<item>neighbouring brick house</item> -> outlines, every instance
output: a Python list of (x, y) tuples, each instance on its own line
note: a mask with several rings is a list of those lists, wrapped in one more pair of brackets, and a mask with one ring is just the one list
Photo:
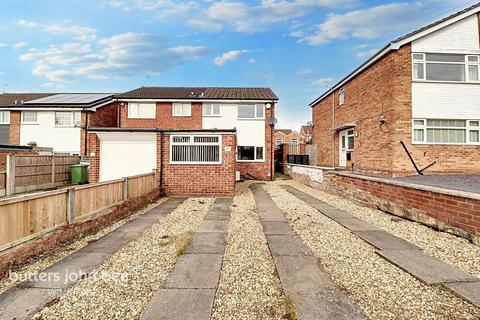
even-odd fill
[(62, 94), (46, 93), (39, 93), (15, 94), (0, 94), (0, 144), (17, 145), (23, 146), (30, 145), (52, 148), (55, 154), (73, 154), (84, 155), (88, 148), (86, 141), (86, 133), (84, 129), (88, 126), (116, 126), (117, 120), (117, 110), (116, 103), (113, 99), (113, 94), (95, 93), (66, 93)]
[(294, 130), (288, 129), (275, 129), (274, 138), (275, 145), (286, 144), (305, 144), (307, 141), (307, 137), (304, 135)]
[(307, 143), (311, 142), (312, 138), (313, 127), (310, 125), (302, 125), (301, 128), (300, 133), (306, 137), (306, 141)]
[(168, 194), (232, 194), (236, 175), (262, 180), (271, 180), (273, 176), (273, 138), (275, 107), (278, 97), (268, 88), (216, 88), (196, 87), (192, 88), (174, 87), (143, 87), (115, 96), (119, 111), (117, 127), (89, 126), (89, 155), (92, 160), (91, 181), (103, 181), (146, 172), (156, 169), (160, 183)]
[(403, 140), (420, 169), (437, 160), (435, 165), (428, 169), (428, 173), (480, 173), (480, 84), (479, 80), (480, 56), (480, 3), (404, 36), (393, 41), (325, 93), (311, 103), (313, 124), (313, 142), (317, 148), (317, 166), (352, 168), (359, 172), (391, 176), (414, 174), (415, 169), (401, 144)]

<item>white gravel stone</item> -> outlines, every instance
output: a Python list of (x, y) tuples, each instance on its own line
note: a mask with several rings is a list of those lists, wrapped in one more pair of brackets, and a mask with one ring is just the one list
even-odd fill
[(259, 217), (255, 209), (255, 203), (252, 193), (248, 187), (249, 183), (245, 182), (237, 185), (228, 232), (227, 244), (220, 277), (219, 286), (216, 294), (212, 319), (281, 319), (287, 312), (285, 306), (285, 296), (269, 249), (266, 240)]
[(0, 294), (17, 284), (18, 284), (21, 279), (26, 279), (31, 274), (37, 273), (62, 259), (67, 256), (72, 254), (84, 247), (92, 241), (94, 241), (115, 230), (123, 225), (127, 222), (130, 221), (154, 208), (169, 199), (167, 198), (162, 198), (145, 206), (129, 215), (129, 216), (115, 222), (103, 228), (92, 234), (82, 235), (67, 244), (61, 245), (47, 252), (30, 263), (23, 265), (17, 269), (13, 269), (10, 271), (16, 275), (14, 276), (8, 276), (0, 280)]
[[(285, 212), (290, 224), (305, 243), (313, 252), (323, 266), (332, 276), (335, 282), (345, 289), (359, 304), (370, 319), (478, 319), (480, 313), (479, 309), (439, 287), (426, 285), (417, 280), (407, 273), (394, 266), (376, 254), (374, 248), (335, 222), (292, 195), (279, 186), (287, 181), (278, 181), (267, 185), (266, 189), (280, 209)], [(301, 186), (291, 182), (295, 186), (305, 191)], [(309, 190), (310, 194), (318, 192)]]
[[(196, 230), (213, 202), (214, 198), (190, 198), (180, 205), (171, 213), (147, 230), (138, 238), (127, 244), (101, 265), (87, 278), (80, 281), (63, 295), (57, 303), (44, 309), (36, 315), (34, 319), (138, 319), (149, 301), (157, 289), (161, 287), (178, 258), (176, 252), (182, 240)], [(117, 281), (106, 279), (98, 279), (98, 276), (104, 274), (114, 276), (119, 274), (123, 277), (116, 277)]]

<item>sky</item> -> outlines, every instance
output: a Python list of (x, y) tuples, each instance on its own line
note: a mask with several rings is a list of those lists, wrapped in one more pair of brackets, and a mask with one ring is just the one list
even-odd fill
[(311, 110), (307, 105), (390, 41), (401, 35), (476, 3), (478, 0), (373, 1), (357, 0), (264, 0), (256, 1), (234, 0), (217, 1), (205, 0), (57, 0), (0, 0), (0, 92), (125, 92), (141, 86), (247, 86), (272, 88), (280, 100), (277, 106), (278, 128), (300, 129), (300, 125), (311, 120)]

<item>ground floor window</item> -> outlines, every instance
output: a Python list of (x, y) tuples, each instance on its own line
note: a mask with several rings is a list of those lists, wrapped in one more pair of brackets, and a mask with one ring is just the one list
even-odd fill
[(264, 149), (263, 147), (255, 146), (238, 146), (237, 149), (237, 160), (240, 161), (263, 161), (264, 159)]
[(187, 164), (221, 164), (221, 137), (212, 135), (172, 135), (170, 142), (171, 147), (170, 150), (170, 163)]
[(476, 144), (480, 143), (480, 120), (461, 120), (439, 119), (413, 119), (413, 143), (446, 144)]

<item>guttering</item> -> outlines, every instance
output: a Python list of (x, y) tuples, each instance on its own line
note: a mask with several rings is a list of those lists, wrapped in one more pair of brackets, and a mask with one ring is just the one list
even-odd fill
[(221, 132), (230, 133), (235, 133), (237, 128), (229, 129), (193, 129), (189, 130), (179, 129), (174, 129), (148, 128), (130, 128), (108, 127), (94, 127), (90, 128), (87, 128), (86, 131), (91, 132), (144, 132), (167, 133), (223, 133)]
[[(84, 106), (72, 107), (63, 107), (58, 106), (54, 107), (0, 107), (0, 111), (22, 111), (26, 110), (31, 111), (54, 111), (58, 110), (65, 111), (82, 111), (86, 109)], [(89, 111), (91, 110), (87, 110), (85, 111)]]
[[(120, 98), (119, 96), (118, 101), (123, 102), (135, 102), (139, 101), (156, 102), (186, 102), (184, 101), (193, 102), (199, 102), (222, 103), (240, 103), (244, 102), (259, 103), (268, 103), (272, 101), (272, 99), (244, 99), (246, 100), (238, 99), (202, 99), (190, 98), (176, 99), (172, 99), (140, 98)], [(278, 102), (278, 98), (273, 100)]]

